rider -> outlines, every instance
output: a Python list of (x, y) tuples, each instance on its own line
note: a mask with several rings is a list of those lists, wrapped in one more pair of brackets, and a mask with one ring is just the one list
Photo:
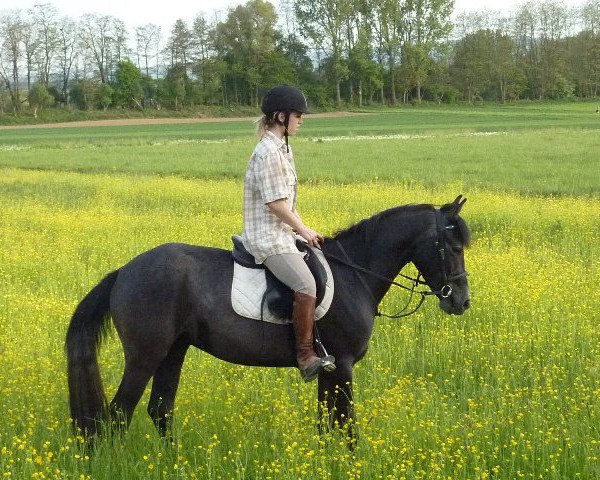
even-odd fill
[(324, 240), (321, 234), (305, 225), (296, 209), (297, 195), (297, 176), (292, 152), (288, 143), (288, 136), (294, 136), (303, 122), (303, 114), (308, 112), (306, 99), (303, 93), (295, 87), (284, 84), (275, 87), (268, 91), (262, 101), (261, 109), (264, 114), (258, 125), (259, 141), (250, 159), (244, 182), (243, 233), (242, 237), (245, 248), (254, 256), (257, 263), (262, 263), (282, 282), (292, 289), (294, 293), (292, 321), (295, 339), (297, 362), (302, 378), (307, 382), (316, 378), (324, 362), (316, 355), (313, 345), (314, 337), (313, 331), (315, 314), (316, 287), (314, 278), (303, 259), (303, 255), (296, 246), (296, 233), (309, 245), (317, 247)]

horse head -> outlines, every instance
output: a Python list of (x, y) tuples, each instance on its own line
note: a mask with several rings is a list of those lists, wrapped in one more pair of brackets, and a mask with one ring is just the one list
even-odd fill
[(427, 234), (416, 244), (412, 261), (424, 277), (425, 281), (431, 290), (430, 294), (435, 294), (439, 299), (440, 308), (449, 314), (462, 314), (470, 305), (470, 294), (464, 260), (464, 248), (470, 244), (470, 233), (465, 221), (458, 215), (466, 201), (460, 194), (454, 201), (434, 210), (435, 215)]

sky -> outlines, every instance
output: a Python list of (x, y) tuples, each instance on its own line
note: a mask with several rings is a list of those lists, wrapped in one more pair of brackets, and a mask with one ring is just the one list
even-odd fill
[[(135, 27), (149, 23), (153, 23), (162, 27), (163, 33), (166, 36), (177, 19), (182, 18), (190, 24), (198, 13), (204, 13), (207, 19), (214, 19), (215, 11), (220, 12), (220, 20), (224, 19), (229, 8), (246, 3), (248, 0), (169, 0), (165, 2), (156, 2), (145, 0), (104, 0), (91, 2), (84, 0), (0, 0), (0, 11), (5, 10), (18, 9), (25, 11), (37, 3), (49, 3), (55, 6), (61, 15), (69, 16), (75, 20), (85, 13), (94, 13), (113, 16), (125, 22), (126, 26), (132, 31)], [(510, 11), (527, 0), (455, 0), (455, 11), (479, 10)], [(563, 0), (568, 6), (581, 5), (585, 0)], [(270, 0), (273, 4), (278, 5), (278, 0)]]

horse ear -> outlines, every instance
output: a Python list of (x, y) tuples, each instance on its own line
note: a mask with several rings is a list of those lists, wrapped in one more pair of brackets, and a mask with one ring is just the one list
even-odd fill
[(467, 200), (466, 198), (463, 198), (462, 194), (460, 195), (458, 195), (454, 201), (455, 207), (456, 208), (455, 215), (458, 215), (463, 207)]
[(466, 199), (462, 195), (458, 195), (453, 202), (445, 205), (440, 209), (450, 217), (453, 217), (458, 215), (466, 201)]

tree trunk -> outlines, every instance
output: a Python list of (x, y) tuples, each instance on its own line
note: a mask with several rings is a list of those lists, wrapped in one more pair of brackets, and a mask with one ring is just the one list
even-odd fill
[(363, 105), (363, 98), (362, 83), (362, 79), (360, 79), (358, 85), (358, 103), (359, 107), (362, 107)]
[(389, 66), (390, 70), (391, 90), (391, 97), (392, 105), (396, 106), (397, 100), (396, 94), (395, 79), (395, 63), (391, 54), (390, 56)]

